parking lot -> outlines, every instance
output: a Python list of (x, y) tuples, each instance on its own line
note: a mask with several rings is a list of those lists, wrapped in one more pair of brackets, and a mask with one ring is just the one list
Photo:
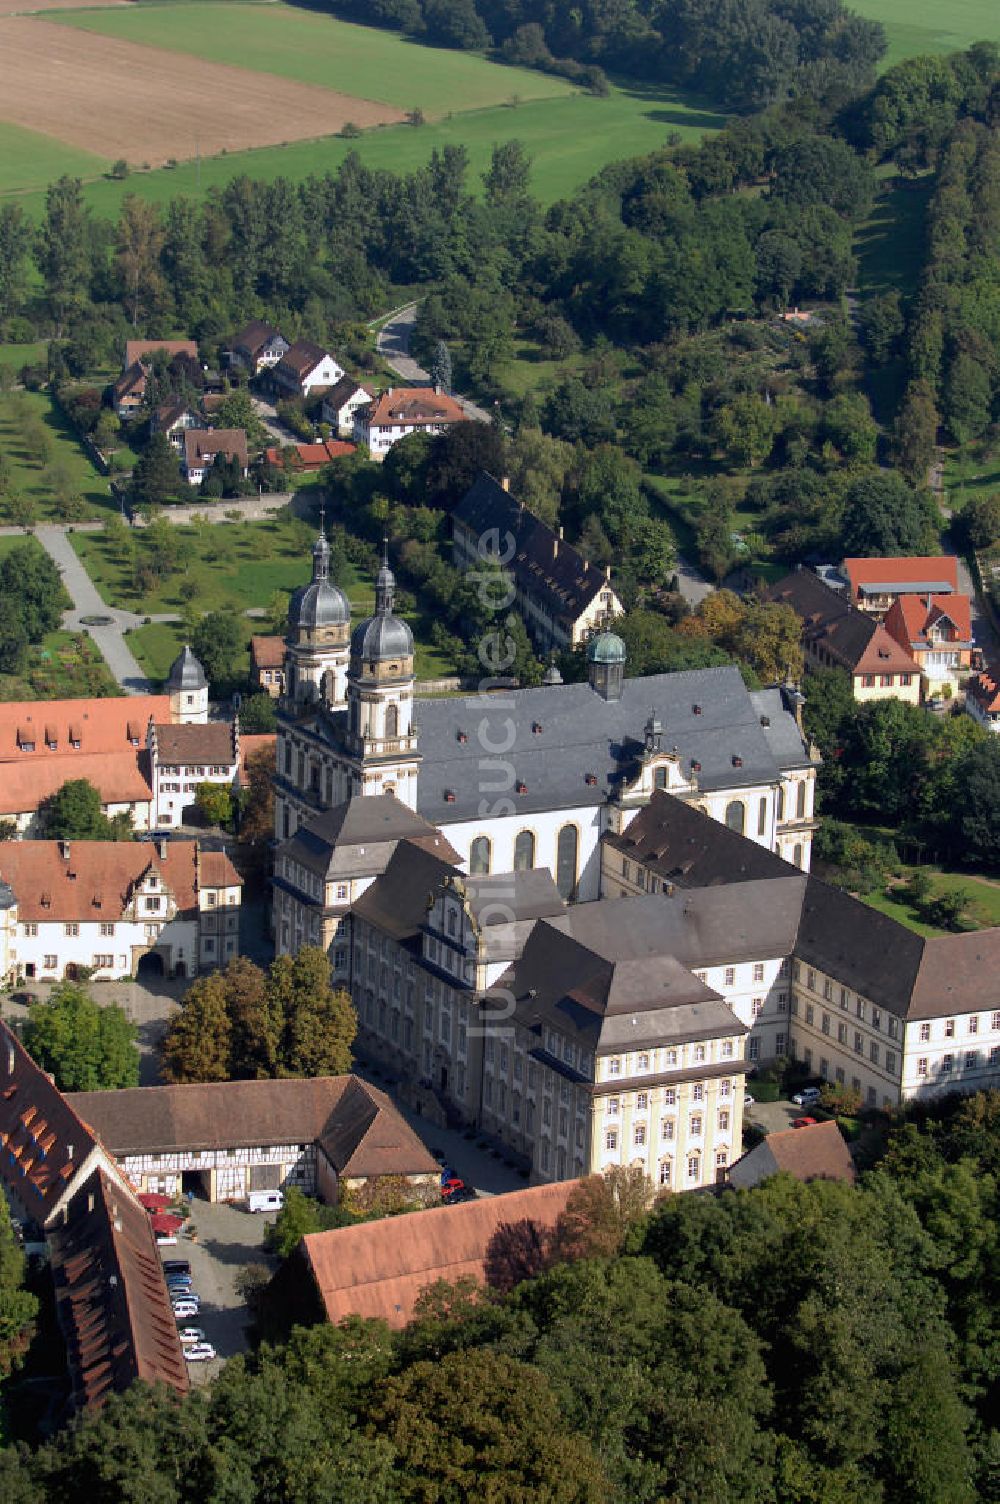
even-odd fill
[(274, 1220), (273, 1215), (251, 1214), (226, 1203), (210, 1203), (196, 1199), (192, 1204), (189, 1225), (195, 1227), (196, 1239), (181, 1235), (176, 1244), (162, 1244), (159, 1251), (164, 1262), (183, 1259), (190, 1263), (193, 1289), (201, 1299), (199, 1316), (181, 1319), (178, 1326), (200, 1327), (219, 1356), (215, 1361), (188, 1365), (192, 1383), (206, 1383), (219, 1372), (222, 1361), (248, 1349), (247, 1329), (251, 1319), (234, 1283), (240, 1272), (247, 1264), (265, 1264), (273, 1273), (279, 1262), (266, 1253), (262, 1245), (266, 1225)]
[(744, 1123), (760, 1128), (769, 1133), (791, 1128), (795, 1120), (804, 1116), (811, 1115), (809, 1108), (795, 1105), (789, 1100), (781, 1100), (769, 1103), (755, 1103), (753, 1107), (745, 1108)]

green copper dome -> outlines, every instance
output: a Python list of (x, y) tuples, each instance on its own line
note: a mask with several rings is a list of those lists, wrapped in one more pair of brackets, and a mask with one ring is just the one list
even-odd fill
[(590, 641), (587, 651), (588, 662), (592, 664), (623, 664), (626, 660), (626, 648), (622, 638), (609, 631), (605, 631), (600, 633)]

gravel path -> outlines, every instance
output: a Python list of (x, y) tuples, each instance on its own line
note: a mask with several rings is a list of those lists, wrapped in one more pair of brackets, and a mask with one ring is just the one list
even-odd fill
[[(64, 528), (56, 525), (39, 524), (35, 530), (35, 535), (59, 570), (65, 587), (73, 602), (72, 608), (64, 614), (63, 627), (71, 631), (85, 631), (95, 643), (122, 690), (129, 694), (150, 694), (152, 686), (124, 640), (123, 630), (141, 625), (143, 618), (133, 613), (114, 609), (106, 605), (72, 546)], [(97, 616), (111, 618), (110, 624), (100, 626), (84, 625), (80, 617)]]

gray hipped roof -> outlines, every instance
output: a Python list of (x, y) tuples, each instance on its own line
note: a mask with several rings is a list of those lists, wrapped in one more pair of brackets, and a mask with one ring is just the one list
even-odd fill
[(278, 846), (278, 856), (290, 858), (321, 877), (345, 875), (362, 876), (383, 871), (399, 841), (417, 837), (438, 847), (441, 858), (447, 862), (457, 860), (457, 854), (446, 840), (434, 827), (391, 794), (353, 798), (315, 816)]
[[(498, 765), (509, 762), (525, 792), (511, 794), (518, 813), (601, 804), (625, 779), (637, 776), (644, 740), (644, 729), (652, 708), (663, 727), (662, 746), (667, 752), (677, 747), (684, 775), (690, 775), (692, 761), (701, 763), (697, 786), (706, 791), (776, 782), (782, 767), (803, 765), (809, 760), (794, 721), (774, 694), (763, 713), (747, 690), (737, 667), (728, 666), (624, 680), (621, 699), (606, 701), (585, 682), (505, 692), (495, 703), (479, 695), (418, 700), (419, 744), (423, 760), (418, 793), (420, 813), (437, 824), (478, 817), (484, 778), (495, 780)], [(489, 751), (489, 744), (505, 740), (508, 718), (513, 724), (513, 739), (502, 759)], [(766, 713), (771, 725), (762, 727), (761, 714)]]
[(796, 875), (797, 869), (761, 845), (734, 832), (693, 805), (664, 792), (655, 792), (647, 806), (640, 810), (621, 834), (605, 833), (604, 843), (663, 879), (686, 889)]

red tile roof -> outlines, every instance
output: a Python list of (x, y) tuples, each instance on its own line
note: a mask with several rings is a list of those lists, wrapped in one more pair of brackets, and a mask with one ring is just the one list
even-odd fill
[[(301, 380), (326, 358), (331, 353), (311, 341), (301, 340), (293, 343), (280, 360), (279, 368)], [(330, 359), (336, 359), (331, 354)]]
[[(856, 674), (883, 674), (908, 673), (919, 676), (919, 667), (909, 652), (899, 644), (882, 623), (876, 623), (870, 641), (854, 662), (852, 671)], [(838, 622), (831, 626), (828, 640), (835, 647)]]
[(68, 781), (84, 778), (97, 788), (103, 805), (140, 804), (151, 801), (152, 791), (145, 769), (149, 765), (146, 751), (85, 754), (81, 752), (37, 759), (26, 753), (23, 763), (10, 761), (0, 764), (0, 818), (33, 813)]
[(437, 425), (467, 421), (465, 412), (451, 396), (436, 391), (434, 387), (392, 388), (377, 399), (366, 412), (366, 420), (371, 427), (408, 425), (417, 426), (431, 424)]
[(189, 1390), (188, 1374), (150, 1218), (117, 1179), (98, 1169), (71, 1199), (66, 1223), (50, 1230), (48, 1238), (57, 1315), (66, 1346), (75, 1406), (82, 1408), (100, 1407), (112, 1393), (124, 1391), (135, 1380), (166, 1383), (180, 1395)]
[(28, 1216), (44, 1225), (93, 1151), (99, 1149), (96, 1139), (48, 1075), (38, 1067), (6, 1024), (0, 1022), (0, 1177)]
[(953, 556), (908, 556), (883, 558), (845, 558), (844, 569), (848, 577), (851, 597), (857, 601), (864, 585), (869, 591), (882, 583), (893, 589), (911, 590), (940, 583), (951, 588), (953, 592), (958, 592), (957, 559)]
[(217, 455), (222, 454), (229, 460), (236, 460), (244, 471), (248, 465), (248, 449), (246, 433), (243, 429), (191, 429), (184, 430), (184, 443), (185, 461), (188, 469), (198, 469), (212, 463)]
[[(355, 452), (355, 445), (346, 441), (328, 439), (317, 443), (299, 443), (291, 447), (294, 451), (293, 468), (306, 471), (321, 468), (332, 460)], [(283, 453), (280, 447), (269, 447), (266, 451), (266, 459), (272, 465), (280, 467), (283, 463)]]
[(491, 1241), (500, 1228), (529, 1220), (546, 1231), (555, 1225), (578, 1181), (565, 1181), (383, 1220), (306, 1236), (302, 1241), (302, 1254), (329, 1320), (335, 1323), (351, 1315), (384, 1319), (390, 1326), (401, 1327), (411, 1319), (420, 1292), (439, 1279), (453, 1281), (467, 1274), (485, 1284), (485, 1265)]
[(199, 357), (197, 342), (190, 340), (128, 340), (126, 344), (124, 369), (127, 369), (144, 358), (160, 352), (165, 352), (172, 357), (183, 354), (197, 361)]
[[(138, 842), (30, 840), (0, 844), (0, 877), (10, 885), (17, 899), (20, 922), (112, 922), (123, 918), (135, 889), (149, 869), (158, 874), (165, 889), (173, 896), (180, 913), (193, 915), (197, 909), (197, 888), (240, 885), (240, 876), (224, 853), (198, 853), (197, 842), (184, 840), (167, 842), (162, 857), (155, 842)], [(198, 876), (199, 859), (201, 863), (201, 881)]]
[[(66, 754), (78, 758), (89, 753), (107, 754), (124, 750), (131, 745), (144, 746), (148, 720), (168, 720), (170, 713), (170, 700), (168, 695), (139, 695), (93, 699), (9, 702), (0, 704), (0, 763)], [(25, 742), (34, 743), (32, 752), (23, 751)], [(46, 744), (52, 738), (57, 743), (54, 752)], [(73, 748), (72, 741), (79, 741), (79, 748)]]
[(971, 677), (968, 681), (966, 689), (967, 696), (974, 699), (984, 712), (991, 713), (1000, 713), (1000, 682), (990, 674), (986, 672), (982, 672)]
[(957, 592), (953, 595), (924, 595), (913, 594), (897, 597), (884, 620), (885, 629), (904, 647), (921, 649), (931, 647), (927, 635), (929, 629), (944, 618), (952, 628), (952, 640), (971, 645), (971, 604), (968, 596)]
[(853, 1184), (856, 1178), (856, 1171), (847, 1145), (835, 1121), (825, 1121), (797, 1129), (791, 1128), (771, 1133), (732, 1166), (729, 1178), (739, 1188), (752, 1187), (777, 1172), (784, 1172), (803, 1182), (818, 1179), (838, 1180)]
[(276, 635), (253, 635), (250, 640), (251, 662), (256, 669), (267, 669), (282, 668), (286, 647), (284, 638)]

